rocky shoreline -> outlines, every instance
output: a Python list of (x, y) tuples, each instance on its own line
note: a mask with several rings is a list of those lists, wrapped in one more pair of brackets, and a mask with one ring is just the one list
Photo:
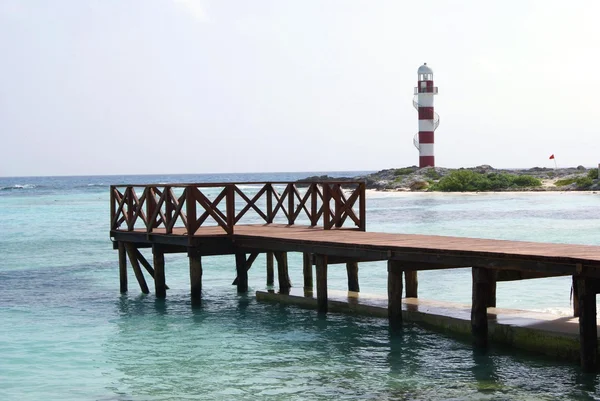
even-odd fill
[(433, 167), (419, 168), (415, 166), (383, 170), (363, 176), (337, 178), (326, 176), (313, 176), (299, 181), (323, 181), (332, 180), (341, 181), (364, 180), (368, 189), (383, 191), (406, 191), (427, 192), (431, 191), (454, 192), (521, 191), (593, 191), (600, 190), (600, 185), (597, 168), (588, 169), (582, 166), (558, 169), (537, 167), (526, 169), (496, 169), (488, 165), (477, 166), (477, 167), (454, 169), (439, 167)]

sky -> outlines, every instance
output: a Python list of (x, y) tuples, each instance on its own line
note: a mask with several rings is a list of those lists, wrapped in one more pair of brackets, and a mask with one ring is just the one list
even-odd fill
[(411, 143), (419, 125), (412, 101), (418, 67), (425, 62), (432, 68), (439, 91), (434, 105), (441, 121), (434, 141), (437, 167), (466, 167), (488, 164), (498, 168), (553, 167), (552, 153), (559, 166), (597, 166), (600, 161), (599, 135), (600, 51), (600, 1), (518, 1), (252, 0), (0, 0), (0, 176), (75, 175), (377, 170), (418, 164), (418, 152)]

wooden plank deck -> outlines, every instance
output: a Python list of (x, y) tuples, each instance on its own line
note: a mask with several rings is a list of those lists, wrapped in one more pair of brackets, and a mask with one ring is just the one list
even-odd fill
[(543, 243), (445, 236), (389, 233), (367, 232), (344, 229), (334, 230), (325, 230), (318, 228), (280, 225), (272, 224), (270, 225), (248, 225), (236, 226), (235, 236), (238, 241), (241, 237), (258, 238), (270, 240), (290, 241), (307, 244), (325, 244), (333, 246), (348, 246), (379, 250), (387, 250), (405, 252), (436, 252), (457, 253), (474, 256), (507, 256), (525, 259), (532, 258), (539, 260), (544, 259), (572, 263), (582, 263), (600, 266), (600, 246)]
[[(355, 258), (365, 260), (396, 260), (406, 262), (408, 267), (417, 270), (478, 266), (499, 269), (510, 269), (542, 273), (572, 275), (576, 274), (593, 277), (600, 277), (600, 246), (545, 243), (428, 235), (367, 232), (343, 228), (328, 230), (318, 227), (277, 224), (259, 224), (255, 225), (236, 225), (234, 233), (231, 237), (219, 226), (201, 226), (192, 238), (201, 242), (212, 239), (219, 239), (245, 249), (291, 251), (317, 253), (331, 256)], [(154, 229), (150, 242), (159, 243), (168, 240), (168, 243), (186, 246), (190, 239), (184, 227), (175, 227), (171, 234), (166, 234), (164, 229)], [(148, 236), (142, 229), (128, 232), (119, 232), (119, 240), (126, 240), (129, 234)]]

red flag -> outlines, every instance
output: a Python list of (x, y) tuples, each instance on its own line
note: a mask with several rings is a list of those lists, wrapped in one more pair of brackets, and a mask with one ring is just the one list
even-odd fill
[(555, 157), (553, 153), (549, 158), (550, 159), (555, 159)]

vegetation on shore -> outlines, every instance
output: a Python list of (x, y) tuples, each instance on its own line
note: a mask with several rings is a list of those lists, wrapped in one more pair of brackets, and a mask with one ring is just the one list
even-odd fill
[[(425, 191), (458, 192), (513, 191), (562, 191), (585, 190), (600, 190), (600, 182), (597, 168), (587, 169), (581, 165), (575, 168), (563, 168), (557, 169), (536, 167), (528, 169), (495, 169), (487, 164), (477, 167), (454, 169), (435, 167), (420, 168), (413, 166), (383, 170), (360, 177), (336, 178), (334, 180), (365, 180), (368, 189), (372, 189), (388, 191)], [(309, 177), (303, 181), (319, 180), (324, 181), (332, 178), (325, 176)]]
[(484, 173), (468, 170), (456, 170), (443, 177), (437, 182), (431, 183), (428, 188), (431, 191), (456, 192), (498, 191), (514, 189), (515, 190), (521, 190), (525, 188), (533, 188), (542, 186), (542, 181), (538, 178), (528, 175), (519, 175), (503, 173)]

